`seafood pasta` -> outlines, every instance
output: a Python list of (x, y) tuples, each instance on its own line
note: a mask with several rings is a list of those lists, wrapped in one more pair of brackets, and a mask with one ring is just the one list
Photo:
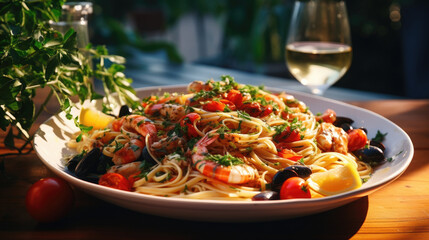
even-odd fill
[(347, 132), (334, 124), (337, 116), (333, 110), (327, 110), (323, 115), (314, 115), (305, 104), (286, 93), (272, 94), (259, 87), (237, 84), (231, 76), (222, 76), (220, 81), (194, 81), (188, 87), (188, 93), (166, 93), (161, 96), (150, 96), (141, 101), (142, 111), (129, 113), (115, 119), (105, 129), (94, 129), (88, 133), (81, 134), (81, 138), (71, 140), (68, 146), (84, 154), (94, 149), (101, 150), (99, 164), (104, 164), (99, 175), (99, 183), (106, 186), (158, 196), (200, 199), (249, 200), (262, 192), (271, 191), (283, 193), (287, 180), (280, 173), (287, 169), (305, 168), (310, 173), (303, 176), (297, 171), (293, 171), (293, 177), (302, 178), (301, 190), (307, 193), (306, 197), (321, 197), (352, 190), (360, 187), (363, 179), (369, 178), (372, 171), (371, 165), (360, 160), (352, 152), (368, 144), (365, 132), (359, 129), (358, 133)]

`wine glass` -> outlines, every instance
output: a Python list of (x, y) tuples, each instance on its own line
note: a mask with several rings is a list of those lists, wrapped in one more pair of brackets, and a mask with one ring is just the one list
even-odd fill
[(286, 65), (293, 76), (304, 85), (308, 87), (314, 95), (323, 95), (324, 91), (328, 88), (342, 77), (350, 67), (352, 58), (352, 52), (350, 30), (345, 2), (336, 0), (303, 0), (295, 2), (293, 12), (286, 44)]

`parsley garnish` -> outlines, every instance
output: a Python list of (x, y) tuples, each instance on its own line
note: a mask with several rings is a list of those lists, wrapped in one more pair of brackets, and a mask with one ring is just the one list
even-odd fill
[(224, 166), (228, 166), (239, 165), (244, 163), (241, 159), (233, 156), (227, 153), (228, 154), (224, 155), (217, 154), (215, 155), (209, 154), (204, 158), (213, 161), (219, 164)]
[(388, 133), (383, 133), (385, 134), (381, 133), (378, 129), (376, 135), (374, 138), (371, 139), (374, 141), (380, 142), (380, 143), (384, 141), (385, 137)]
[(237, 110), (239, 111), (237, 111), (238, 117), (248, 120), (251, 120), (251, 118), (249, 114), (246, 112)]

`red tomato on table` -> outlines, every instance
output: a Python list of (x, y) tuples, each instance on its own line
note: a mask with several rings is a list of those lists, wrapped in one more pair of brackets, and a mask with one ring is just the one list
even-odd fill
[(72, 190), (68, 183), (64, 180), (60, 178), (54, 177), (44, 178), (38, 181), (31, 186), (27, 193), (26, 198), (26, 204), (27, 212), (35, 219), (40, 222), (51, 222), (56, 221), (60, 219), (66, 215), (72, 208), (74, 203), (74, 195)]

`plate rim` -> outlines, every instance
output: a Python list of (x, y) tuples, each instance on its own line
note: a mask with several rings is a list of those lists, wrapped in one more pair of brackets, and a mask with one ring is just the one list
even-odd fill
[[(44, 158), (37, 146), (38, 141), (42, 141), (40, 133), (42, 126), (47, 124), (55, 118), (62, 118), (63, 112), (52, 116), (41, 124), (35, 134), (34, 141), (34, 149), (40, 160), (52, 171), (57, 175), (65, 179), (72, 184), (87, 192), (92, 191), (101, 194), (105, 193), (111, 195), (117, 195), (122, 198), (132, 197), (133, 201), (152, 201), (158, 205), (164, 205), (173, 202), (180, 205), (185, 206), (191, 202), (194, 207), (219, 206), (223, 208), (226, 206), (234, 206), (232, 207), (243, 206), (246, 208), (249, 206), (275, 206), (280, 205), (282, 206), (295, 205), (307, 206), (320, 203), (331, 203), (343, 201), (352, 198), (357, 198), (369, 195), (374, 191), (389, 184), (401, 176), (408, 167), (411, 162), (414, 155), (414, 148), (411, 139), (405, 131), (392, 121), (381, 115), (372, 111), (340, 101), (324, 97), (311, 95), (312, 94), (297, 91), (280, 88), (280, 90), (272, 87), (265, 87), (270, 91), (285, 91), (288, 93), (303, 96), (310, 99), (321, 100), (355, 110), (363, 111), (368, 114), (373, 115), (389, 123), (399, 130), (401, 134), (410, 145), (410, 149), (408, 149), (407, 156), (403, 159), (404, 163), (394, 172), (387, 178), (369, 187), (363, 187), (350, 191), (330, 196), (320, 198), (280, 200), (272, 201), (241, 201), (219, 200), (195, 199), (175, 198), (171, 198), (124, 191), (110, 188), (89, 182), (78, 178), (56, 167)], [(143, 94), (142, 91), (146, 92), (155, 91), (160, 92), (168, 89), (183, 88), (188, 85), (178, 84), (176, 85), (169, 85), (145, 87), (135, 89), (138, 96)], [(301, 98), (297, 97), (298, 101)]]

